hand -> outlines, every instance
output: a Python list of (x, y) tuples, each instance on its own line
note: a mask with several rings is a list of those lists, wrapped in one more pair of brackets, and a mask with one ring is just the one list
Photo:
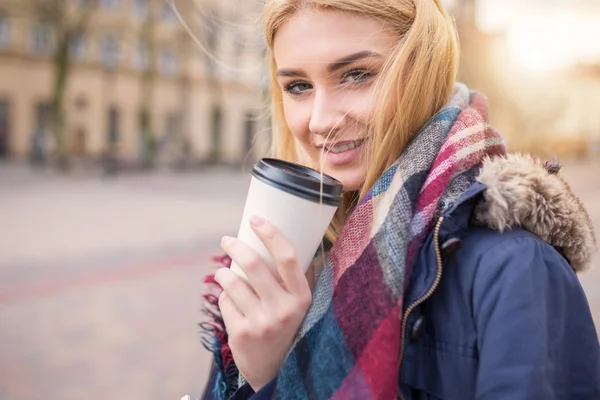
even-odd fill
[(311, 290), (292, 246), (272, 224), (262, 219), (256, 217), (251, 219), (251, 226), (275, 261), (281, 280), (281, 284), (273, 275), (264, 261), (254, 250), (238, 239), (224, 237), (222, 243), (223, 249), (244, 272), (247, 276), (248, 282), (228, 268), (221, 268), (215, 275), (215, 280), (224, 288), (218, 302), (229, 337), (229, 344), (237, 367), (253, 389), (257, 391), (276, 376), (312, 301)]

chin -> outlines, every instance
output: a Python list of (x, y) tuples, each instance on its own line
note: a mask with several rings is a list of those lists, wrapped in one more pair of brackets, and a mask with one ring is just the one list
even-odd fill
[(342, 183), (344, 192), (357, 191), (361, 190), (366, 177), (366, 171), (362, 168), (343, 168), (338, 167), (334, 168), (328, 168), (328, 171), (325, 171), (326, 174), (336, 179)]

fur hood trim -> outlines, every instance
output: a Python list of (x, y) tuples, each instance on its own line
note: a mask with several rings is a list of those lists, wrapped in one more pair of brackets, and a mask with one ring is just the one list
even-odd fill
[(581, 201), (573, 194), (569, 185), (557, 174), (558, 170), (555, 165), (549, 168), (544, 166), (540, 161), (530, 156), (518, 154), (509, 155), (485, 159), (477, 180), (487, 186), (483, 199), (476, 207), (474, 217), (476, 223), (487, 226), (500, 232), (515, 227), (521, 227), (539, 237), (560, 251), (570, 263), (574, 271), (582, 271), (590, 265), (596, 244), (593, 228), (590, 218)]

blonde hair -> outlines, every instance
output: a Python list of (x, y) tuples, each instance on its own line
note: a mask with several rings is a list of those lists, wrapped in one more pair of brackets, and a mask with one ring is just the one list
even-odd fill
[(456, 81), (459, 58), (459, 48), (454, 21), (444, 9), (439, 0), (267, 0), (264, 8), (263, 21), (264, 34), (270, 53), (272, 118), (273, 126), (272, 156), (294, 162), (310, 164), (302, 152), (285, 121), (281, 89), (275, 75), (277, 67), (272, 51), (274, 38), (278, 29), (294, 14), (304, 9), (318, 9), (339, 11), (377, 19), (394, 32), (399, 38), (377, 80), (375, 90), (378, 114), (373, 117), (366, 155), (368, 165), (366, 179), (359, 193), (346, 193), (344, 204), (337, 213), (327, 234), (328, 239), (334, 240), (347, 214), (353, 206), (357, 197), (364, 196), (385, 170), (392, 165), (413, 137), (450, 99)]

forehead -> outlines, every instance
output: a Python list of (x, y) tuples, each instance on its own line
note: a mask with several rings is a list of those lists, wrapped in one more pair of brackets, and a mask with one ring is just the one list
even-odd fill
[(381, 21), (375, 19), (338, 11), (324, 10), (303, 10), (291, 16), (278, 30), (274, 38), (273, 51), (278, 68), (294, 67), (314, 65), (323, 65), (353, 53), (367, 50), (386, 55), (397, 39)]

